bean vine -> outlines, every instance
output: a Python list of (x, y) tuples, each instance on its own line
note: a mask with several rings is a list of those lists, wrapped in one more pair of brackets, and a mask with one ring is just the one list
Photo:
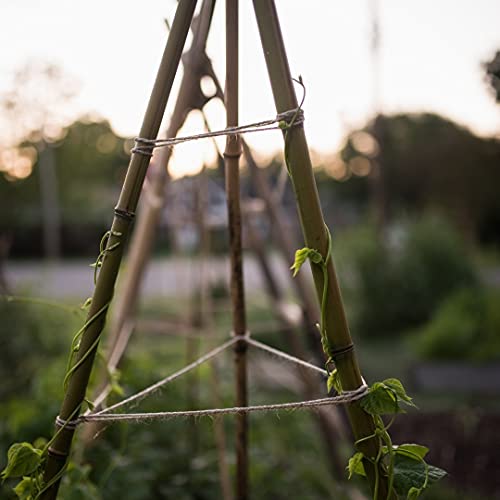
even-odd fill
[[(60, 480), (68, 467), (78, 468), (80, 466), (68, 461), (64, 466), (49, 482), (45, 483), (43, 470), (49, 448), (66, 427), (80, 412), (81, 406), (80, 404), (57, 430), (51, 440), (47, 442), (44, 438), (37, 439), (33, 444), (26, 442), (20, 442), (12, 444), (7, 453), (7, 465), (0, 475), (2, 482), (11, 478), (22, 478), (13, 489), (20, 500), (36, 500), (55, 483)], [(90, 325), (106, 312), (109, 307), (110, 303), (108, 302), (89, 318), (85, 322), (81, 328), (74, 334), (71, 344), (69, 357), (62, 387), (66, 390), (70, 379), (75, 372), (96, 349), (100, 339), (100, 335), (75, 363), (74, 359), (81, 346), (81, 338)], [(98, 272), (106, 255), (114, 250), (121, 244), (120, 240), (108, 246), (108, 241), (111, 236), (121, 237), (122, 233), (110, 230), (106, 232), (102, 238), (100, 243), (98, 256), (95, 262), (90, 266), (94, 268), (94, 284), (97, 283)], [(116, 370), (111, 373), (108, 369), (112, 391), (121, 394), (122, 390), (118, 380), (119, 374)], [(85, 310), (90, 307), (92, 299), (88, 298), (80, 308)], [(30, 299), (30, 302), (41, 303), (47, 305), (63, 306), (42, 301)], [(84, 402), (92, 409), (93, 403), (85, 398)], [(63, 307), (73, 312), (74, 308)], [(11, 300), (22, 300), (16, 297)]]
[[(416, 500), (426, 488), (446, 475), (444, 470), (427, 463), (424, 458), (430, 449), (422, 445), (410, 443), (398, 445), (393, 444), (388, 431), (397, 414), (404, 413), (403, 405), (416, 408), (411, 397), (407, 395), (402, 383), (397, 378), (390, 378), (380, 382), (376, 382), (369, 388), (366, 396), (359, 401), (362, 409), (372, 417), (375, 425), (375, 432), (356, 441), (355, 447), (366, 441), (376, 438), (378, 442), (378, 452), (375, 458), (368, 456), (358, 450), (349, 460), (347, 468), (349, 480), (354, 474), (366, 476), (362, 460), (367, 460), (374, 465), (375, 479), (373, 500), (389, 500), (395, 491), (399, 499)], [(305, 247), (296, 251), (294, 263), (291, 267), (294, 277), (308, 258), (313, 265), (320, 266), (323, 273), (323, 287), (321, 305), (321, 322), (319, 326), (322, 346), (327, 357), (326, 366), (328, 374), (327, 385), (328, 394), (333, 388), (340, 394), (342, 389), (337, 369), (330, 371), (332, 360), (332, 352), (326, 332), (326, 302), (328, 287), (328, 271), (327, 264), (331, 254), (331, 234), (325, 225), (328, 237), (328, 249), (325, 257), (316, 249)], [(382, 499), (379, 494), (381, 470), (388, 479), (387, 499)], [(382, 417), (387, 415), (393, 415), (386, 426)]]

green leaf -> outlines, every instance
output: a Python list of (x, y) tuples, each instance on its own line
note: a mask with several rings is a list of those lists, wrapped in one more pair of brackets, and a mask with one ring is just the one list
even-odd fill
[(14, 443), (9, 449), (7, 454), (8, 458), (8, 462), (6, 467), (1, 473), (1, 478), (4, 480), (11, 477), (20, 477), (31, 474), (33, 472), (37, 469), (41, 462), (42, 456), (42, 450), (33, 447), (29, 442)]
[(381, 415), (398, 413), (402, 411), (399, 407), (397, 396), (381, 382), (375, 382), (370, 388), (368, 393), (360, 402), (361, 407), (368, 413), (372, 415)]
[(295, 252), (295, 259), (293, 264), (290, 268), (293, 272), (293, 276), (295, 277), (301, 267), (307, 259), (310, 259), (313, 263), (318, 264), (322, 262), (323, 258), (321, 254), (317, 250), (306, 247), (303, 247)]
[(36, 489), (35, 481), (30, 477), (23, 477), (23, 479), (12, 489), (20, 500), (29, 500), (33, 498), (33, 494)]
[(401, 454), (397, 454), (394, 458), (394, 488), (399, 495), (406, 497), (412, 488), (420, 489), (424, 486), (426, 477), (426, 466), (425, 462), (411, 458)]
[[(402, 454), (397, 453), (394, 460), (394, 486), (397, 493), (404, 496), (408, 494), (408, 498), (417, 498), (416, 496), (409, 497), (410, 491), (414, 488), (419, 490), (423, 490), (427, 476), (427, 487), (441, 479), (448, 474), (444, 470), (434, 466), (426, 464), (423, 460), (417, 460)], [(415, 496), (415, 491), (411, 493)]]
[(362, 461), (363, 457), (363, 453), (357, 452), (350, 458), (348, 464), (347, 468), (349, 472), (348, 478), (351, 479), (353, 474), (357, 474), (362, 476), (366, 476), (366, 475)]
[(402, 384), (398, 379), (394, 378), (390, 378), (383, 381), (382, 383), (395, 392), (398, 399), (403, 402), (410, 406), (417, 407), (412, 401), (412, 397), (408, 396)]
[(417, 457), (423, 459), (429, 451), (429, 448), (421, 445), (415, 444), (402, 444), (393, 447), (396, 453), (398, 453), (407, 456), (407, 457), (417, 459)]
[(438, 467), (432, 465), (428, 465), (428, 484), (432, 484), (443, 478), (447, 475), (446, 471)]
[(392, 378), (383, 381), (374, 383), (370, 389), (368, 395), (361, 400), (361, 405), (366, 412), (372, 415), (379, 415), (401, 413), (405, 413), (398, 403), (402, 402), (410, 406), (416, 407), (412, 401), (412, 398), (408, 396), (402, 384), (398, 379)]
[(327, 382), (327, 391), (329, 395), (333, 388), (338, 394), (342, 394), (342, 389), (339, 375), (337, 369), (334, 369), (330, 374), (328, 377)]

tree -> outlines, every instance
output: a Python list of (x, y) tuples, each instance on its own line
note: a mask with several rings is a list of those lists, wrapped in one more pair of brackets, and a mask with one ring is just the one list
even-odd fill
[[(420, 213), (425, 210), (437, 210), (445, 213), (462, 231), (469, 240), (481, 240), (484, 234), (495, 234), (488, 225), (500, 220), (500, 204), (496, 187), (500, 182), (500, 140), (479, 138), (466, 128), (435, 114), (423, 113), (419, 114), (402, 114), (390, 116), (379, 116), (379, 120), (383, 121), (384, 139), (378, 156), (384, 164), (384, 189), (386, 193), (389, 217), (398, 211)], [(361, 132), (357, 130), (350, 135), (341, 153), (347, 169), (355, 174), (360, 165), (360, 160), (370, 161), (371, 157), (363, 152), (356, 144), (355, 136)], [(361, 131), (367, 133), (369, 125)]]
[[(23, 179), (30, 175), (37, 157), (40, 191), (41, 214), (43, 223), (43, 245), (47, 258), (57, 258), (60, 253), (60, 221), (59, 190), (51, 144), (63, 137), (65, 126), (68, 122), (68, 110), (75, 94), (75, 83), (58, 67), (48, 63), (28, 63), (14, 74), (11, 89), (0, 98), (0, 106), (8, 126), (3, 127), (7, 134), (2, 138), (2, 146), (6, 148), (0, 158), (0, 169), (9, 180)], [(27, 140), (34, 146), (30, 148), (20, 148), (19, 145)]]
[[(83, 118), (66, 127), (64, 139), (51, 145), (59, 187), (59, 198), (64, 251), (69, 253), (80, 252), (95, 253), (95, 242), (104, 230), (125, 170), (128, 156), (126, 141), (114, 133), (108, 122)], [(0, 199), (4, 209), (0, 211), (0, 231), (14, 234), (13, 251), (19, 254), (32, 254), (38, 250), (33, 241), (40, 232), (39, 199), (39, 183), (36, 175), (31, 174), (22, 179), (14, 179), (0, 176)], [(20, 149), (35, 148), (30, 142), (21, 143)], [(34, 172), (38, 167), (38, 162), (34, 163)]]

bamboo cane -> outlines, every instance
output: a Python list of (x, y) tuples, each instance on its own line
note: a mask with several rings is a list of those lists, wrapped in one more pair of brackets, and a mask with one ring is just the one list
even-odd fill
[[(289, 344), (291, 353), (299, 359), (307, 359), (307, 354), (300, 340), (300, 333), (297, 328), (280, 307), (284, 300), (282, 292), (279, 286), (274, 272), (268, 261), (262, 240), (253, 227), (250, 217), (247, 217), (245, 227), (249, 244), (259, 263), (266, 285), (267, 292), (272, 306), (283, 326), (282, 334), (284, 341)], [(319, 408), (313, 415), (318, 427), (325, 450), (331, 464), (331, 471), (334, 478), (341, 481), (344, 471), (344, 465), (341, 461), (338, 445), (345, 441), (345, 429), (334, 408)], [(317, 379), (307, 370), (299, 368), (299, 374), (302, 384), (302, 390), (305, 399), (314, 399), (319, 397)]]
[[(127, 260), (128, 268), (123, 280), (117, 292), (116, 302), (111, 320), (108, 352), (112, 352), (114, 346), (128, 318), (132, 317), (135, 312), (142, 279), (150, 257), (156, 230), (165, 198), (165, 189), (168, 182), (168, 165), (172, 152), (170, 148), (159, 149), (158, 160), (153, 167), (149, 181), (149, 202), (141, 207), (131, 240), (129, 254)], [(167, 137), (175, 137), (191, 109), (201, 109), (208, 99), (203, 96), (200, 87), (200, 80), (203, 75), (211, 72), (211, 66), (205, 54), (205, 48), (215, 4), (215, 0), (204, 0), (199, 13), (196, 19), (197, 23), (192, 44), (189, 50), (182, 59), (184, 70), (179, 92), (167, 131)]]
[[(207, 336), (213, 336), (214, 330), (213, 306), (208, 273), (208, 259), (210, 255), (211, 241), (210, 228), (206, 216), (209, 203), (208, 198), (209, 189), (207, 170), (204, 166), (199, 175), (197, 184), (198, 188), (198, 230), (200, 238), (200, 260), (201, 264), (200, 275), (200, 326)], [(214, 419), (213, 423), (214, 433), (214, 439), (217, 451), (219, 480), (221, 489), (221, 499), (226, 500), (233, 500), (233, 494), (227, 458), (226, 445), (226, 434), (223, 419)], [(215, 407), (220, 407), (224, 404), (221, 392), (217, 362), (214, 358), (210, 364), (210, 385), (213, 402)], [(217, 347), (213, 343), (211, 338), (211, 347)]]
[[(97, 395), (105, 390), (107, 373), (116, 369), (125, 351), (126, 346), (134, 329), (137, 304), (142, 281), (151, 253), (155, 237), (155, 232), (164, 206), (166, 202), (165, 192), (169, 179), (168, 166), (172, 152), (171, 148), (164, 148), (158, 151), (158, 159), (150, 167), (148, 189), (145, 202), (140, 208), (126, 258), (127, 269), (117, 288), (114, 299), (114, 305), (111, 315), (106, 350), (107, 370), (102, 370), (97, 377)], [(205, 48), (216, 0), (204, 0), (199, 15), (194, 18), (191, 26), (194, 33), (192, 45), (182, 58), (184, 71), (175, 105), (166, 134), (170, 137), (175, 137), (183, 124), (190, 110), (203, 106), (207, 100), (202, 94), (199, 81), (202, 75), (212, 71), (205, 54)], [(102, 424), (97, 421), (84, 427), (81, 440), (87, 445), (91, 443), (92, 437), (96, 435)]]
[[(241, 143), (238, 135), (228, 135), (224, 154), (226, 182), (231, 270), (230, 274), (233, 323), (233, 332), (237, 337), (246, 335), (246, 323), (244, 293), (242, 259), (239, 169), (239, 161), (241, 154)], [(238, 125), (238, 0), (226, 0), (226, 82), (225, 101), (228, 127)], [(236, 499), (241, 500), (246, 500), (248, 496), (248, 422), (246, 413), (236, 415)], [(235, 346), (236, 406), (248, 406), (247, 393), (246, 342), (238, 342)]]
[[(329, 245), (327, 232), (322, 213), (303, 126), (295, 126), (286, 132), (288, 141), (288, 166), (297, 201), (302, 229), (306, 245), (319, 251), (326, 257)], [(276, 106), (278, 113), (297, 108), (298, 104), (291, 76), (274, 0), (253, 0), (254, 6), (264, 54)], [(355, 353), (352, 347), (352, 343), (338, 282), (332, 258), (327, 261), (328, 271), (328, 284), (326, 310), (326, 334), (333, 349), (344, 354), (334, 357), (343, 389), (353, 390), (361, 386), (363, 382)], [(358, 402), (346, 407), (355, 440), (375, 434), (374, 420), (363, 411)], [(380, 444), (376, 436), (358, 445), (366, 456), (376, 458)], [(396, 498), (392, 491), (389, 496), (387, 480), (381, 467), (379, 468), (380, 484), (378, 490), (378, 498)], [(323, 292), (323, 273), (316, 265), (311, 267), (319, 301)], [(364, 464), (372, 491), (375, 487), (376, 473), (373, 463), (365, 459)]]
[[(84, 401), (93, 362), (104, 325), (107, 311), (111, 300), (123, 253), (125, 240), (133, 218), (150, 158), (146, 155), (135, 153), (131, 158), (122, 190), (115, 211), (115, 215), (92, 301), (87, 322), (88, 326), (83, 334), (76, 360), (77, 368), (70, 378), (59, 415), (63, 421), (76, 418)], [(180, 0), (158, 72), (140, 132), (141, 137), (155, 140), (160, 126), (196, 5), (196, 0)], [(40, 496), (44, 500), (56, 499), (61, 477), (69, 455), (74, 432), (73, 426), (63, 426), (56, 424), (57, 431), (53, 442), (49, 449), (44, 474), (44, 481), (47, 486)]]

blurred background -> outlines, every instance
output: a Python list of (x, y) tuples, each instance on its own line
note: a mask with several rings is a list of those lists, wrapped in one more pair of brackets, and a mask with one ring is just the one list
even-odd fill
[[(427, 499), (500, 499), (498, 444), (500, 440), (500, 78), (500, 3), (490, 0), (398, 2), (394, 0), (308, 2), (306, 16), (301, 2), (276, 1), (293, 76), (301, 75), (306, 86), (305, 125), (324, 214), (333, 238), (333, 253), (362, 371), (368, 382), (398, 376), (420, 408), (396, 419), (392, 432), (396, 442), (418, 442), (430, 447), (430, 462), (449, 471), (448, 479), (425, 494)], [(0, 171), (0, 468), (4, 466), (9, 443), (49, 436), (62, 396), (62, 380), (71, 339), (86, 317), (80, 306), (93, 291), (93, 263), (103, 234), (109, 228), (135, 136), (138, 132), (177, 2), (149, 0), (141, 8), (127, 0), (78, 4), (5, 0), (0, 8), (4, 22), (0, 39)], [(110, 368), (121, 381), (109, 400), (138, 389), (179, 368), (227, 337), (230, 327), (228, 241), (223, 168), (220, 157), (225, 140), (191, 142), (174, 148), (167, 165), (164, 152), (155, 151), (138, 213), (158, 212), (148, 250), (132, 239), (128, 255), (136, 246), (147, 266), (125, 258), (108, 324), (103, 358), (108, 360), (119, 337), (122, 345)], [(66, 499), (231, 498), (229, 485), (234, 468), (233, 421), (229, 418), (219, 421), (173, 421), (145, 426), (117, 424), (95, 434), (82, 432), (62, 494)], [(244, 217), (245, 284), (250, 328), (256, 338), (322, 365), (314, 325), (319, 318), (308, 269), (301, 271), (299, 281), (289, 279), (293, 250), (303, 246), (294, 197), (283, 162), (281, 133), (274, 131), (246, 137), (253, 158), (242, 159), (241, 188)], [(333, 409), (320, 414), (303, 412), (251, 416), (251, 485), (253, 498), (326, 498), (367, 498), (364, 483), (348, 482), (343, 467), (353, 450), (345, 415)], [(251, 3), (241, 2), (240, 123), (272, 118), (275, 113)], [(141, 410), (200, 408), (234, 404), (230, 355), (173, 385)], [(259, 353), (250, 353), (250, 400), (256, 403), (294, 400), (307, 393), (307, 384), (292, 367)], [(225, 115), (213, 78), (205, 76), (185, 115), (179, 136), (225, 127)], [(215, 75), (224, 82), (224, 5), (216, 7), (206, 48)], [(172, 127), (175, 102), (193, 54), (177, 76), (162, 128)], [(8, 483), (0, 487), (3, 498), (14, 498)], [(104, 376), (98, 369), (93, 384), (99, 388)]]

